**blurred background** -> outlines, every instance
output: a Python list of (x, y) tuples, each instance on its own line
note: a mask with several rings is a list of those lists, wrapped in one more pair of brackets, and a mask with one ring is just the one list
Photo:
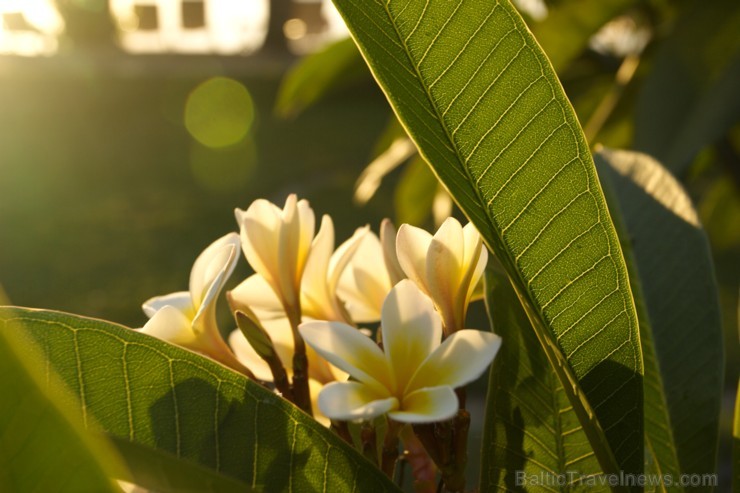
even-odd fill
[[(185, 289), (193, 259), (213, 240), (237, 227), (232, 212), (261, 196), (280, 204), (291, 191), (309, 200), (317, 214), (332, 214), (340, 243), (357, 227), (369, 223), (376, 229), (383, 216), (426, 226), (453, 210), (450, 202), (406, 140), (329, 1), (315, 0), (0, 0), (0, 291), (15, 305), (63, 310), (139, 327), (147, 320), (139, 307), (149, 297)], [(647, 152), (660, 160), (683, 182), (696, 205), (711, 242), (719, 283), (726, 338), (728, 388), (735, 387), (740, 361), (738, 350), (738, 283), (740, 267), (740, 8), (738, 1), (659, 0), (519, 0), (515, 2), (554, 65), (577, 112), (590, 143)], [(246, 262), (241, 263), (231, 285), (248, 275)]]

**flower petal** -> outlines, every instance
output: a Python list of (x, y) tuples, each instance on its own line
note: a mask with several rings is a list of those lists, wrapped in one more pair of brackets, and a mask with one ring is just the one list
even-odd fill
[(297, 204), (297, 213), (300, 224), (300, 237), (298, 245), (298, 270), (299, 274), (303, 272), (309, 255), (315, 232), (315, 215), (307, 200), (300, 200)]
[(142, 306), (144, 312), (150, 319), (160, 310), (164, 307), (169, 305), (175, 308), (190, 320), (194, 315), (194, 309), (190, 293), (185, 291), (181, 291), (161, 296), (151, 298), (145, 302)]
[(463, 263), (466, 269), (465, 275), (461, 281), (462, 289), (467, 287), (466, 294), (466, 305), (470, 299), (474, 290), (480, 279), (487, 264), (488, 256), (488, 250), (483, 244), (480, 234), (472, 223), (468, 223), (463, 229), (465, 256)]
[(498, 335), (488, 332), (467, 329), (458, 331), (449, 336), (421, 365), (409, 384), (406, 392), (411, 392), (423, 388), (444, 385), (454, 388), (460, 387), (478, 378), (492, 362), (501, 344), (501, 339)]
[(371, 387), (379, 394), (387, 393), (390, 388), (392, 382), (385, 356), (378, 346), (369, 338), (353, 327), (340, 322), (314, 321), (301, 324), (299, 330), (306, 343), (310, 345), (316, 352), (330, 363), (349, 374), (359, 381)]
[(189, 287), (194, 306), (198, 306), (209, 303), (221, 290), (226, 280), (232, 272), (238, 259), (237, 253), (240, 248), (240, 239), (238, 233), (229, 233), (210, 244), (196, 259), (191, 270)]
[(259, 274), (254, 274), (243, 281), (232, 290), (230, 292), (232, 299), (239, 305), (247, 305), (261, 321), (278, 318), (283, 318), (286, 316), (282, 305), (279, 299), (266, 280)]
[(439, 344), (442, 336), (442, 326), (441, 321), (430, 299), (422, 293), (411, 280), (402, 280), (390, 292), (384, 303), (382, 311), (382, 340), (397, 390), (404, 393), (409, 381), (420, 365)]
[(290, 194), (287, 198), (281, 214), (281, 225), (279, 230), (278, 249), (277, 255), (278, 263), (276, 273), (281, 292), (285, 301), (292, 307), (296, 302), (295, 296), (299, 294), (303, 263), (299, 273), (299, 258), (301, 235), (301, 228), (300, 217), (297, 211), (297, 198), (295, 194)]
[(337, 288), (337, 296), (346, 303), (346, 307), (353, 321), (358, 322), (376, 322), (380, 320), (382, 304), (391, 287), (390, 278), (386, 268), (381, 244), (377, 236), (370, 231), (363, 238), (348, 266), (342, 272)]
[(197, 349), (196, 339), (196, 335), (192, 328), (190, 319), (174, 306), (170, 305), (166, 305), (159, 309), (144, 326), (140, 331), (151, 336), (156, 337), (162, 340), (188, 348)]
[[(203, 324), (212, 324), (215, 331), (215, 309), (216, 301), (226, 281), (233, 271), (238, 260), (239, 242), (239, 236), (234, 233), (224, 237), (215, 243), (222, 243), (213, 249), (209, 247), (197, 260), (191, 272), (190, 282), (193, 305), (197, 310), (193, 320), (193, 325), (199, 327)], [(194, 287), (202, 290), (197, 292)]]
[(254, 270), (264, 277), (278, 296), (282, 295), (279, 290), (277, 269), (278, 265), (278, 243), (280, 231), (282, 224), (280, 209), (269, 201), (262, 199), (256, 199), (245, 212), (237, 208), (235, 214), (240, 227), (240, 235), (243, 252), (247, 260)]
[(369, 233), (369, 227), (366, 226), (362, 228), (358, 228), (352, 236), (338, 247), (331, 257), (327, 273), (328, 289), (331, 294), (335, 296), (341, 275), (363, 242), (363, 238)]
[(462, 226), (455, 218), (447, 218), (435, 234), (430, 244), (426, 261), (427, 290), (444, 319), (446, 334), (464, 327), (463, 313), (464, 299), (467, 293), (467, 287), (462, 293), (460, 283), (463, 276), (465, 247)]
[(384, 414), (393, 409), (397, 409), (399, 404), (397, 398), (377, 393), (371, 388), (358, 382), (334, 382), (325, 386), (320, 393), (318, 399), (318, 406), (322, 413), (329, 418), (343, 421), (354, 420), (368, 420)]
[(327, 273), (334, 246), (334, 227), (330, 216), (324, 215), (318, 232), (312, 242), (301, 283), (301, 308), (304, 316), (319, 319), (334, 319), (330, 316), (325, 316), (325, 312), (331, 312), (331, 301), (327, 289)]
[(324, 384), (310, 377), (308, 382), (311, 399), (312, 410), (314, 418), (321, 424), (326, 427), (329, 427), (331, 423), (328, 417), (323, 414), (318, 406), (318, 397), (320, 393), (324, 388)]
[(381, 222), (380, 229), (380, 240), (382, 247), (383, 255), (385, 263), (390, 279), (393, 286), (406, 277), (398, 259), (396, 243), (397, 232), (392, 222), (386, 218)]
[(402, 224), (398, 231), (396, 239), (396, 248), (399, 264), (408, 278), (412, 280), (428, 295), (428, 290), (426, 274), (426, 261), (427, 255), (433, 236), (422, 229), (406, 224)]
[(389, 412), (389, 417), (399, 422), (412, 423), (426, 423), (442, 421), (452, 418), (457, 412), (459, 407), (459, 403), (453, 388), (446, 386), (439, 387), (423, 388), (404, 396), (400, 409), (401, 410)]

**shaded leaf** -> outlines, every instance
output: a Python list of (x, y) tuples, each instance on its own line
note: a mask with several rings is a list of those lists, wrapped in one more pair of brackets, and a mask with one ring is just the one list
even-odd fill
[[(289, 403), (252, 381), (208, 359), (133, 330), (106, 322), (54, 312), (12, 308), (0, 308), (0, 332), (13, 331), (43, 348), (47, 364), (55, 371), (78, 398), (77, 405), (83, 422), (90, 428), (101, 429), (116, 439), (131, 442), (154, 453), (162, 452), (161, 463), (165, 465), (172, 456), (178, 460), (180, 467), (162, 467), (162, 473), (174, 474), (193, 463), (212, 470), (209, 480), (221, 475), (225, 484), (242, 483), (243, 487), (267, 491), (307, 490), (342, 491), (396, 491), (395, 486), (381, 473), (335, 435)], [(138, 475), (132, 470), (134, 481), (146, 487), (166, 489), (179, 482), (176, 476)], [(127, 454), (137, 447), (120, 447), (121, 452)], [(143, 482), (154, 479), (157, 485)]]
[(422, 155), (501, 261), (523, 301), (538, 336), (571, 401), (605, 471), (640, 472), (643, 465), (642, 400), (642, 363), (636, 314), (617, 237), (610, 220), (588, 148), (574, 114), (549, 63), (514, 8), (506, 1), (484, 2), (372, 1), (334, 0), (373, 73)]
[(716, 465), (724, 366), (722, 331), (717, 289), (708, 240), (689, 197), (670, 172), (649, 156), (635, 152), (603, 149), (595, 156), (600, 175), (611, 184), (616, 203), (612, 205), (621, 217), (629, 239), (625, 248), (634, 258), (638, 288), (644, 301), (648, 322), (641, 330), (645, 368), (645, 412), (647, 443), (659, 470), (674, 475), (715, 473)]
[[(608, 485), (601, 485), (595, 482), (602, 471), (586, 436), (562, 386), (550, 364), (507, 276), (500, 268), (489, 264), (486, 276), (486, 304), (494, 332), (503, 338), (502, 345), (490, 373), (482, 451), (480, 488), (482, 492), (534, 490), (537, 483), (548, 481), (549, 491), (609, 491)], [(584, 478), (593, 478), (595, 485), (585, 485)]]

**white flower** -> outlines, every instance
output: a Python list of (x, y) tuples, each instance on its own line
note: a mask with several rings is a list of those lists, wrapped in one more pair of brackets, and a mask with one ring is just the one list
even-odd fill
[(353, 321), (362, 323), (379, 321), (383, 302), (393, 286), (405, 277), (397, 259), (395, 246), (396, 232), (393, 224), (387, 218), (381, 223), (380, 240), (373, 232), (368, 232), (340, 278), (337, 294), (344, 301)]
[[(367, 227), (358, 229), (351, 238), (344, 242), (334, 252), (334, 229), (332, 219), (324, 214), (320, 229), (312, 243), (301, 282), (300, 293), (300, 304), (303, 319), (313, 319), (351, 322), (348, 314), (337, 294), (340, 277), (358, 248), (361, 244), (364, 236), (370, 232)], [(230, 292), (233, 300), (238, 304), (248, 306), (262, 322), (286, 316), (280, 301), (269, 288), (269, 282), (260, 274), (255, 274), (247, 279)]]
[(495, 334), (473, 330), (463, 330), (456, 332), (440, 343), (443, 334), (441, 321), (431, 302), (411, 281), (403, 280), (392, 289), (383, 306), (381, 327), (384, 351), (370, 339), (352, 327), (339, 322), (304, 322), (299, 328), (304, 340), (329, 362), (348, 373), (357, 381), (336, 382), (326, 385), (319, 395), (318, 404), (323, 414), (332, 419), (343, 420), (368, 420), (387, 413), (390, 418), (400, 422), (415, 423), (437, 422), (453, 417), (458, 409), (458, 401), (454, 389), (475, 380), (492, 361), (502, 340)]
[(239, 256), (239, 234), (230, 233), (214, 242), (203, 251), (196, 260), (191, 270), (189, 290), (151, 298), (143, 304), (143, 310), (150, 319), (140, 331), (172, 343), (207, 355), (240, 371), (244, 368), (238, 363), (219, 333), (216, 321), (216, 300), (226, 281), (233, 271)]
[(235, 213), (240, 229), (242, 248), (249, 263), (254, 269), (269, 285), (277, 296), (287, 312), (298, 310), (300, 285), (314, 236), (315, 224), (314, 214), (307, 201), (303, 200), (297, 201), (296, 195), (290, 194), (282, 210), (265, 199), (255, 200), (245, 212), (237, 208)]
[(400, 227), (397, 237), (396, 246), (399, 263), (408, 277), (415, 282), (420, 289), (432, 299), (443, 320), (445, 333), (449, 334), (463, 328), (469, 302), (486, 266), (488, 253), (482, 242), (480, 235), (470, 222), (463, 228), (456, 219), (448, 217), (433, 236), (424, 230), (405, 224)]

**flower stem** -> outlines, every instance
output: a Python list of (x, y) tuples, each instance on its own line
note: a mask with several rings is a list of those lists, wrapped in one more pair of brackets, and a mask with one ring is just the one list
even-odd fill
[(467, 444), (470, 425), (470, 414), (464, 409), (465, 395), (464, 389), (457, 389), (458, 396), (461, 406), (456, 415), (450, 420), (432, 424), (414, 425), (413, 430), (441, 472), (444, 490), (448, 492), (463, 492), (465, 487), (465, 471), (467, 463)]
[(293, 374), (292, 391), (294, 402), (297, 406), (311, 416), (313, 416), (312, 411), (310, 393), (308, 382), (308, 369), (309, 365), (307, 356), (305, 343), (298, 330), (298, 326), (301, 321), (300, 308), (296, 310), (288, 310), (288, 316), (292, 331), (294, 342), (293, 369)]
[(398, 449), (399, 439), (399, 433), (403, 425), (388, 418), (388, 428), (383, 445), (382, 453), (381, 468), (384, 473), (392, 480), (394, 478), (396, 465), (399, 455)]

